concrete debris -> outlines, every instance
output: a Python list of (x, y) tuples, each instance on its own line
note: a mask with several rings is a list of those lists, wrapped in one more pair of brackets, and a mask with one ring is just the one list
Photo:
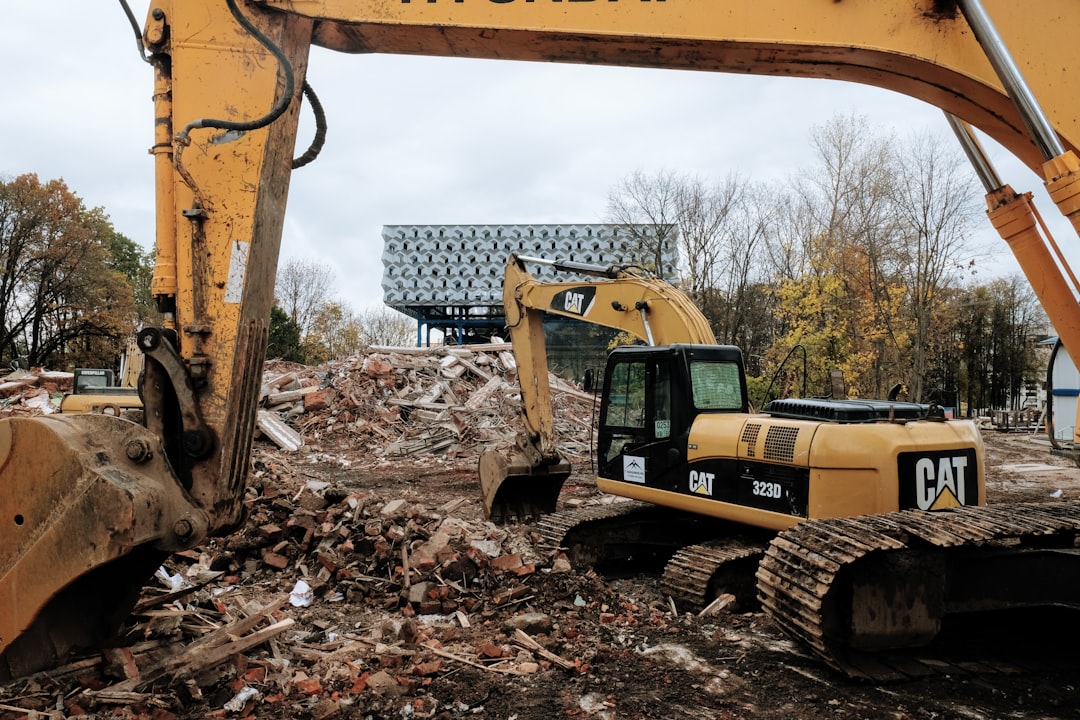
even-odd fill
[[(520, 397), (513, 354), (508, 343), (427, 348), (383, 348), (367, 354), (314, 367), (269, 360), (265, 367), (261, 406), (295, 429), (305, 449), (347, 444), (371, 457), (389, 458), (440, 455), (456, 458), (477, 456), (487, 449), (511, 446), (519, 427)], [(570, 456), (587, 454), (593, 397), (555, 375), (550, 376), (560, 451)], [(265, 437), (287, 451), (299, 449), (293, 437), (285, 438), (264, 430)]]
[(0, 378), (0, 417), (16, 414), (23, 415), (38, 415), (58, 412), (63, 395), (73, 389), (74, 373), (51, 371), (40, 368), (34, 368), (30, 371), (17, 369)]
[[(256, 453), (246, 526), (226, 539), (174, 555), (159, 572), (162, 578), (184, 575), (184, 566), (221, 568), (221, 573), (198, 586), (149, 588), (135, 613), (132, 635), (148, 639), (130, 650), (124, 648), (91, 665), (86, 660), (54, 670), (50, 680), (101, 673), (93, 691), (71, 691), (63, 707), (74, 715), (95, 707), (149, 701), (148, 688), (170, 682), (186, 696), (202, 699), (241, 716), (335, 717), (354, 704), (415, 717), (434, 717), (433, 683), (452, 678), (463, 668), (494, 678), (555, 673), (586, 680), (590, 665), (581, 656), (596, 649), (577, 629), (586, 619), (576, 611), (559, 622), (539, 606), (567, 610), (569, 592), (590, 595), (590, 615), (618, 607), (619, 597), (593, 575), (573, 579), (545, 572), (519, 572), (539, 561), (536, 551), (506, 530), (476, 518), (476, 502), (448, 501), (435, 506), (410, 493), (387, 499), (330, 482), (315, 482), (297, 475), (284, 464), (285, 452)], [(641, 625), (664, 628), (664, 616), (650, 610), (636, 619), (637, 608), (625, 603), (613, 625), (625, 629)], [(265, 588), (259, 600), (238, 605), (238, 588)], [(455, 693), (471, 700), (476, 678)], [(467, 517), (440, 514), (467, 508)], [(292, 585), (284, 594), (265, 594)], [(273, 652), (256, 651), (267, 644)]]
[(298, 450), (303, 444), (303, 440), (299, 433), (292, 429), (281, 416), (266, 410), (260, 409), (257, 414), (256, 425), (260, 432), (282, 449), (293, 451)]
[[(520, 427), (520, 397), (513, 354), (509, 343), (427, 348), (376, 348), (365, 354), (313, 367), (271, 359), (265, 364), (257, 423), (259, 437), (289, 452), (318, 452), (321, 447), (348, 447), (367, 458), (390, 459), (408, 457), (443, 456), (451, 459), (476, 457), (487, 449), (511, 446)], [(74, 374), (35, 368), (29, 371), (16, 370), (0, 378), (0, 417), (11, 414), (34, 415), (57, 413), (64, 394), (72, 390)], [(587, 455), (593, 411), (593, 397), (555, 375), (550, 375), (559, 451), (569, 456)]]

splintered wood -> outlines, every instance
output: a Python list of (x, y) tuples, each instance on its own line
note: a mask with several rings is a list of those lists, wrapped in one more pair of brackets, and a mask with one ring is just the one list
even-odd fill
[[(284, 450), (318, 447), (324, 443), (348, 443), (372, 456), (387, 458), (441, 454), (459, 458), (477, 455), (490, 448), (510, 446), (520, 428), (520, 395), (512, 349), (508, 343), (430, 348), (379, 348), (360, 356), (313, 368), (271, 360), (265, 367), (261, 408), (257, 423), (263, 437)], [(551, 382), (556, 435), (560, 451), (570, 455), (587, 455), (589, 431), (593, 422), (594, 398), (552, 373)]]

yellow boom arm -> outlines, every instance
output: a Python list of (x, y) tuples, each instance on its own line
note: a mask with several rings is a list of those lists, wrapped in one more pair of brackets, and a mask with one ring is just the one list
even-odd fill
[[(67, 627), (90, 628), (89, 616), (113, 620), (161, 555), (230, 529), (240, 518), (301, 93), (311, 43), (344, 52), (377, 52), (585, 63), (833, 78), (892, 89), (936, 105), (987, 133), (1036, 170), (1043, 169), (1053, 199), (1076, 226), (1080, 226), (1075, 149), (1080, 142), (1080, 73), (1070, 66), (1079, 18), (1074, 0), (986, 0), (985, 6), (1062, 145), (1033, 142), (1026, 113), (1020, 112), (961, 11), (976, 0), (381, 0), (152, 0), (144, 33), (154, 69), (157, 262), (152, 288), (167, 323), (139, 336), (147, 360), (142, 392), (147, 417), (146, 428), (115, 418), (38, 418), (0, 422), (0, 677), (42, 667), (74, 645), (92, 643), (99, 632), (76, 633)], [(1024, 267), (1029, 278), (1054, 273), (1057, 267)], [(1080, 337), (1062, 337), (1076, 358), (1080, 353)], [(1060, 312), (1075, 319), (1080, 313), (1071, 297)], [(1043, 264), (1038, 254), (1024, 255), (1020, 263)], [(39, 462), (25, 456), (52, 448)]]
[[(639, 275), (622, 268), (607, 268), (511, 255), (506, 266), (503, 284), (503, 304), (517, 368), (522, 403), (521, 414), (524, 431), (518, 435), (515, 449), (508, 458), (495, 450), (482, 455), (479, 465), (482, 496), (487, 517), (500, 520), (535, 516), (553, 511), (561, 487), (571, 469), (556, 449), (553, 412), (543, 322), (545, 312), (623, 331), (653, 346), (680, 343), (715, 344), (715, 338), (705, 317), (684, 293), (664, 281)], [(525, 267), (525, 262), (551, 265), (559, 269), (600, 277), (576, 282), (545, 282), (536, 280)]]

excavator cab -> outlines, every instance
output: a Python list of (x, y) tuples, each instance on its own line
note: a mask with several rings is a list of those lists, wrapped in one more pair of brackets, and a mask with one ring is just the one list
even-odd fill
[(602, 395), (597, 450), (598, 469), (600, 477), (631, 483), (648, 484), (659, 489), (674, 489), (685, 483), (689, 433), (695, 417), (702, 412), (747, 413), (748, 405), (743, 358), (740, 349), (732, 346), (675, 344), (664, 347), (629, 346), (615, 349), (608, 358)]

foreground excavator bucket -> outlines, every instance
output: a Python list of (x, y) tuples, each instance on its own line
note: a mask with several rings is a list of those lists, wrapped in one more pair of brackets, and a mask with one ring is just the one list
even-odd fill
[(524, 522), (554, 512), (559, 494), (565, 481), (571, 473), (571, 466), (561, 457), (549, 464), (532, 464), (522, 452), (510, 452), (508, 456), (499, 451), (488, 451), (481, 455), (479, 462), (479, 472), (482, 498), (486, 517), (496, 523)]
[(11, 418), (0, 421), (0, 682), (63, 663), (72, 651), (95, 647), (115, 632), (137, 599), (141, 587), (170, 552), (190, 546), (207, 535), (207, 519), (175, 480), (159, 444), (145, 428), (121, 418), (93, 415)]

